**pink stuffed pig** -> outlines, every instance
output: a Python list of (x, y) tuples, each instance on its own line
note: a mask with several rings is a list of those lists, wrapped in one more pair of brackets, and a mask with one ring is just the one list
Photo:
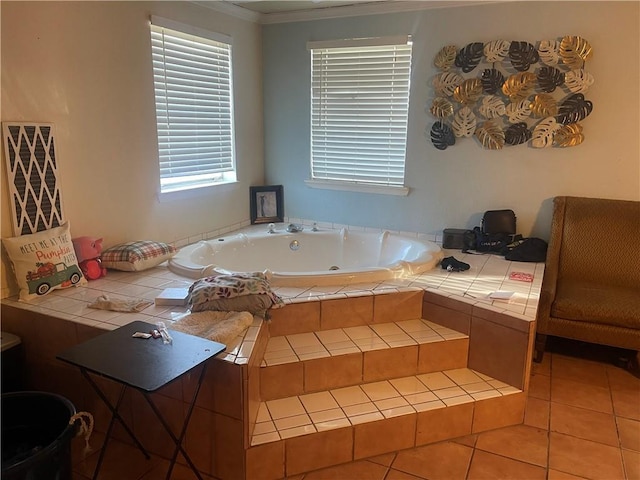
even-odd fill
[(75, 253), (80, 267), (85, 277), (89, 280), (94, 280), (106, 275), (106, 268), (102, 267), (100, 256), (102, 249), (102, 238), (83, 236), (72, 239)]

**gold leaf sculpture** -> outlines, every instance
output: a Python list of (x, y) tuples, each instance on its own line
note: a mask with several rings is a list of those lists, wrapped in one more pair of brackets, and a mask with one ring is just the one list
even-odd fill
[(495, 120), (487, 120), (476, 130), (475, 134), (479, 141), (480, 141), (484, 148), (494, 150), (503, 149), (505, 142), (505, 134), (501, 127), (497, 124)]
[(559, 61), (559, 56), (560, 42), (555, 40), (544, 40), (539, 43), (538, 50), (539, 56), (541, 61), (546, 64), (552, 66), (556, 65)]
[(562, 61), (572, 69), (577, 69), (582, 67), (585, 61), (589, 59), (592, 54), (592, 48), (588, 41), (578, 36), (566, 36), (561, 39), (559, 53)]
[(474, 103), (481, 97), (483, 92), (481, 79), (477, 78), (471, 78), (466, 80), (454, 89), (453, 98), (460, 103), (466, 105)]
[(549, 94), (544, 93), (536, 94), (530, 105), (531, 112), (534, 117), (542, 118), (557, 115), (558, 111), (558, 105), (554, 97)]
[(540, 122), (534, 129), (532, 137), (532, 146), (536, 148), (543, 148), (550, 147), (553, 143), (554, 136), (557, 130), (561, 128), (554, 117), (548, 117)]
[(513, 102), (506, 106), (505, 112), (510, 123), (517, 123), (522, 122), (528, 118), (531, 114), (531, 103), (528, 99), (524, 99), (517, 102)]
[(434, 60), (434, 64), (440, 69), (444, 71), (448, 71), (454, 64), (458, 49), (455, 45), (447, 45), (440, 50), (436, 56)]
[(569, 147), (581, 144), (584, 140), (584, 136), (582, 132), (583, 129), (581, 125), (577, 123), (564, 125), (557, 130), (553, 138), (553, 144), (558, 147)]
[(476, 116), (470, 108), (465, 106), (458, 111), (454, 116), (451, 127), (456, 137), (470, 137), (475, 133), (477, 123)]
[(502, 87), (502, 92), (509, 97), (512, 102), (522, 100), (528, 97), (531, 91), (537, 83), (537, 78), (536, 74), (528, 72), (519, 72), (508, 77)]
[(503, 40), (495, 40), (485, 44), (483, 50), (485, 57), (487, 62), (493, 63), (502, 61), (506, 56), (509, 52), (511, 42)]
[(434, 88), (439, 95), (452, 96), (455, 89), (458, 86), (464, 81), (463, 77), (457, 73), (449, 71), (435, 76), (433, 80), (433, 84)]
[(441, 97), (436, 97), (433, 101), (430, 110), (433, 116), (441, 119), (446, 117), (452, 115), (454, 110), (453, 106), (449, 100), (445, 98)]
[(481, 104), (478, 110), (485, 118), (490, 119), (505, 115), (505, 106), (503, 101), (498, 97), (494, 95), (486, 95), (483, 99)]
[(583, 69), (576, 69), (565, 73), (565, 84), (570, 91), (574, 93), (585, 93), (594, 82), (594, 77)]

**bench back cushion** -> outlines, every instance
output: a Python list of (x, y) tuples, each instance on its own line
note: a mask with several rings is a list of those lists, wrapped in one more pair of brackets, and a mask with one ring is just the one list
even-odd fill
[(638, 288), (640, 284), (640, 202), (576, 197), (556, 197), (556, 208), (561, 208), (562, 202), (565, 208), (563, 226), (555, 231), (562, 235), (558, 269), (558, 279), (561, 284), (565, 280), (581, 283), (603, 283), (614, 286)]

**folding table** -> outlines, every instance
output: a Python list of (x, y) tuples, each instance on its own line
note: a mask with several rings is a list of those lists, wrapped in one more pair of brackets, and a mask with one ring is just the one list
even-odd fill
[[(83, 375), (112, 413), (104, 441), (93, 476), (95, 480), (99, 473), (115, 420), (119, 421), (137, 446), (148, 460), (150, 456), (118, 411), (122, 403), (125, 391), (129, 387), (139, 391), (149, 404), (156, 416), (176, 445), (166, 477), (170, 478), (178, 453), (182, 452), (185, 459), (198, 478), (203, 479), (182, 445), (194, 406), (206, 372), (207, 360), (225, 349), (225, 345), (202, 338), (171, 330), (172, 342), (165, 344), (161, 338), (135, 338), (131, 336), (136, 332), (148, 333), (157, 328), (155, 325), (140, 321), (133, 322), (74, 346), (58, 354), (56, 358), (78, 367)], [(151, 394), (201, 364), (203, 364), (179, 437), (176, 437), (152, 400)], [(110, 379), (122, 385), (117, 402), (113, 405), (88, 373), (96, 374)]]

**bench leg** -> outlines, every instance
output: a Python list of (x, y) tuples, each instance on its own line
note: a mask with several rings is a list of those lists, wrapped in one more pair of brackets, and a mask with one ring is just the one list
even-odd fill
[(537, 363), (543, 362), (542, 361), (546, 345), (547, 338), (547, 334), (536, 333), (535, 346), (535, 352), (534, 361)]

